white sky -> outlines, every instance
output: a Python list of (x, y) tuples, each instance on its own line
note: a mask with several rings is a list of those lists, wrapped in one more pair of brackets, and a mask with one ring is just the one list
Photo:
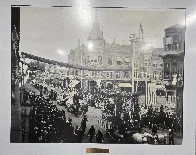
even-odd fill
[[(20, 51), (32, 54), (38, 56), (63, 62), (68, 62), (68, 55), (70, 50), (75, 48), (78, 43), (78, 39), (80, 39), (81, 44), (85, 44), (89, 33), (92, 28), (95, 16), (95, 9), (69, 8), (52, 8), (30, 7), (22, 7), (20, 21), (21, 19), (20, 42)], [(139, 10), (117, 9), (98, 9), (98, 18), (101, 29), (103, 25), (104, 37), (108, 43), (112, 43), (115, 38), (117, 43), (129, 43), (129, 34), (139, 33), (139, 26), (141, 22), (144, 32), (144, 40), (148, 42), (153, 42), (154, 46), (158, 48), (164, 47), (163, 46), (164, 29), (173, 25), (178, 24), (185, 24), (185, 10), (174, 9), (174, 10), (169, 9), (165, 10), (158, 9), (152, 10)]]

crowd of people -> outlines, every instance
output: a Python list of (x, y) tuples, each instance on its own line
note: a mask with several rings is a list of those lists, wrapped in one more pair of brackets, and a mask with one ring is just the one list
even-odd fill
[[(149, 134), (154, 135), (150, 138), (145, 137), (144, 139), (150, 139), (147, 143), (154, 144), (158, 143), (165, 144), (174, 144), (174, 132), (182, 133), (182, 123), (177, 115), (168, 115), (165, 111), (162, 104), (159, 111), (153, 110), (152, 105), (149, 109), (145, 108), (147, 112), (141, 115), (141, 107), (138, 103), (138, 98), (137, 94), (133, 95), (128, 92), (116, 90), (111, 90), (98, 91), (95, 93), (88, 94), (90, 97), (88, 101), (93, 103), (91, 105), (97, 108), (100, 108), (102, 102), (105, 105), (102, 111), (103, 115), (102, 119), (107, 123), (111, 123), (109, 130), (107, 127), (107, 136), (110, 142), (119, 143), (119, 142), (126, 143), (134, 143), (136, 142), (131, 135), (134, 133), (141, 133), (147, 132), (142, 129), (148, 129)], [(165, 132), (163, 141), (157, 137), (161, 137), (158, 132)], [(134, 105), (134, 110), (130, 108)], [(131, 100), (131, 102), (128, 101)]]
[[(33, 108), (29, 116), (29, 142), (36, 142), (82, 142), (85, 133), (89, 135), (89, 142), (93, 142), (93, 138), (98, 143), (104, 142), (104, 135), (100, 130), (96, 130), (92, 125), (88, 132), (86, 130), (86, 124), (88, 121), (86, 117), (82, 118), (81, 126), (72, 126), (72, 119), (66, 119), (65, 115), (65, 111), (58, 110), (57, 106), (51, 103), (51, 101), (57, 101), (60, 95), (63, 95), (63, 99), (58, 102), (63, 102), (68, 112), (72, 113), (77, 118), (81, 111), (83, 115), (88, 111), (88, 106), (91, 106), (95, 108), (100, 108), (102, 111), (102, 125), (106, 122), (106, 134), (107, 140), (111, 143), (136, 143), (138, 139), (133, 136), (136, 133), (143, 136), (142, 142), (147, 142), (151, 144), (159, 143), (169, 144), (174, 144), (174, 132), (182, 132), (182, 126), (180, 120), (176, 115), (170, 116), (165, 113), (162, 105), (159, 112), (154, 111), (152, 107), (147, 109), (147, 113), (140, 115), (141, 107), (138, 103), (138, 94), (131, 94), (130, 92), (122, 91), (119, 89), (97, 89), (92, 92), (77, 90), (70, 90), (69, 88), (61, 89), (61, 93), (57, 93), (54, 89), (49, 89), (48, 87), (37, 84), (33, 84), (31, 85), (40, 91), (40, 95), (35, 95), (35, 92), (31, 91), (23, 91), (23, 104), (28, 102), (32, 104)], [(158, 138), (158, 130), (162, 129), (172, 130), (162, 139), (168, 139), (169, 137), (168, 143), (165, 140), (161, 142)], [(144, 136), (145, 131), (142, 129), (149, 129), (148, 135), (148, 136)], [(82, 103), (81, 100), (85, 101), (87, 104)], [(70, 93), (74, 94), (70, 97)], [(71, 99), (72, 104), (68, 98)], [(153, 136), (149, 136), (150, 133)], [(141, 137), (139, 141), (141, 143)]]
[[(29, 114), (29, 127), (28, 142), (35, 143), (41, 142), (44, 143), (81, 143), (85, 134), (89, 134), (89, 138), (88, 142), (94, 142), (99, 143), (103, 142), (103, 135), (100, 130), (97, 130), (97, 134), (93, 124), (87, 133), (86, 129), (86, 125), (88, 121), (85, 115), (81, 122), (81, 126), (79, 127), (78, 125), (74, 127), (72, 123), (72, 119), (70, 118), (66, 119), (64, 110), (60, 110), (58, 109), (56, 104), (53, 104), (53, 100), (54, 102), (58, 97), (58, 95), (56, 91), (52, 89), (50, 91), (48, 88), (38, 84), (32, 84), (32, 86), (40, 91), (40, 95), (36, 95), (32, 90), (28, 91), (24, 89), (22, 90), (23, 94), (23, 100), (22, 104), (24, 105), (29, 104), (32, 108)], [(73, 101), (73, 105), (80, 105), (79, 100), (81, 97), (77, 93), (73, 95), (72, 99)], [(25, 131), (25, 126), (24, 124), (23, 128)], [(73, 113), (76, 117), (75, 113)]]
[[(29, 118), (29, 132), (28, 141), (32, 143), (36, 143), (40, 142), (45, 143), (81, 143), (85, 134), (88, 120), (87, 120), (86, 116), (84, 116), (81, 122), (81, 126), (76, 126), (74, 127), (72, 123), (72, 119), (68, 118), (68, 120), (65, 116), (65, 112), (64, 110), (60, 110), (55, 106), (57, 105), (52, 104), (47, 100), (46, 100), (42, 97), (41, 96), (39, 102), (32, 107), (34, 108), (30, 111)], [(89, 135), (89, 142), (93, 142), (93, 139), (97, 140), (95, 142), (99, 143), (103, 142), (103, 134), (98, 129), (97, 134), (94, 125), (93, 127), (92, 125), (87, 134)]]

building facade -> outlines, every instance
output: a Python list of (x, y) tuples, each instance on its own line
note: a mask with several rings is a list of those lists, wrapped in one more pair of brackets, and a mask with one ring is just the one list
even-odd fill
[(164, 46), (165, 51), (184, 51), (185, 45), (185, 27), (181, 25), (177, 24), (165, 29), (165, 37), (163, 38)]
[(130, 45), (122, 45), (115, 42), (115, 40), (111, 43), (107, 43), (104, 37), (103, 32), (100, 28), (97, 15), (96, 16), (95, 21), (87, 39), (87, 45), (80, 45), (80, 41), (78, 41), (78, 46), (74, 49), (76, 50), (71, 50), (69, 56), (68, 55), (69, 64), (74, 65), (76, 65), (87, 66), (95, 70), (88, 71), (90, 70), (75, 70), (74, 72), (72, 68), (68, 71), (71, 75), (75, 75), (89, 80), (92, 79), (96, 81), (96, 79), (101, 80), (105, 83), (110, 82), (114, 82), (120, 81), (131, 82), (131, 77), (132, 77), (131, 73), (132, 67), (131, 69), (132, 63), (132, 46)]
[(165, 35), (164, 39), (165, 41), (164, 43), (165, 51), (164, 53), (160, 55), (163, 60), (163, 78), (165, 85), (166, 91), (165, 95), (168, 103), (172, 103), (172, 102), (176, 104), (176, 112), (182, 119), (183, 95), (183, 91), (184, 71), (184, 58), (185, 50), (184, 52), (185, 42), (185, 27), (180, 25), (175, 25), (165, 29)]

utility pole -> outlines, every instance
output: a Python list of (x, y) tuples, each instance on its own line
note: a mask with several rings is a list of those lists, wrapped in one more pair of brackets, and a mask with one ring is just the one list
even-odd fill
[(146, 78), (145, 81), (145, 86), (146, 90), (145, 95), (145, 108), (147, 106), (148, 102), (148, 83)]
[(136, 44), (135, 46), (136, 40), (135, 38), (136, 34), (129, 34), (133, 36), (128, 38), (131, 38), (130, 42), (131, 40), (132, 50), (132, 93), (136, 92), (135, 91), (134, 83), (135, 79), (134, 81), (135, 66), (135, 50), (136, 46), (135, 48)]
[(138, 91), (138, 86), (139, 80), (138, 82), (139, 78), (139, 69), (140, 63), (139, 65), (139, 61), (138, 59), (137, 65), (137, 69), (136, 73), (137, 77), (136, 90), (137, 93)]
[[(81, 69), (81, 90), (83, 86), (82, 82), (83, 78), (83, 76), (82, 78), (83, 74), (83, 69)], [(82, 65), (82, 51), (81, 53), (81, 67)]]
[[(83, 87), (83, 83), (82, 85), (83, 80), (82, 82), (83, 78), (82, 75), (83, 77), (83, 69), (81, 69), (81, 90)], [(81, 60), (81, 68), (83, 65), (83, 60), (81, 48), (80, 50), (81, 56), (80, 54), (81, 58), (80, 56)], [(80, 48), (80, 44), (80, 40), (78, 40), (78, 48)]]

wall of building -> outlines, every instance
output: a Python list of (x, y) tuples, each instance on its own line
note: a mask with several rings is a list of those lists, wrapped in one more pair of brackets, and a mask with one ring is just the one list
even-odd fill
[(185, 39), (185, 27), (181, 25), (174, 25), (170, 27), (165, 29), (165, 37), (163, 38), (164, 42), (164, 45), (165, 51), (171, 51), (169, 50), (174, 51), (172, 50), (184, 51)]

